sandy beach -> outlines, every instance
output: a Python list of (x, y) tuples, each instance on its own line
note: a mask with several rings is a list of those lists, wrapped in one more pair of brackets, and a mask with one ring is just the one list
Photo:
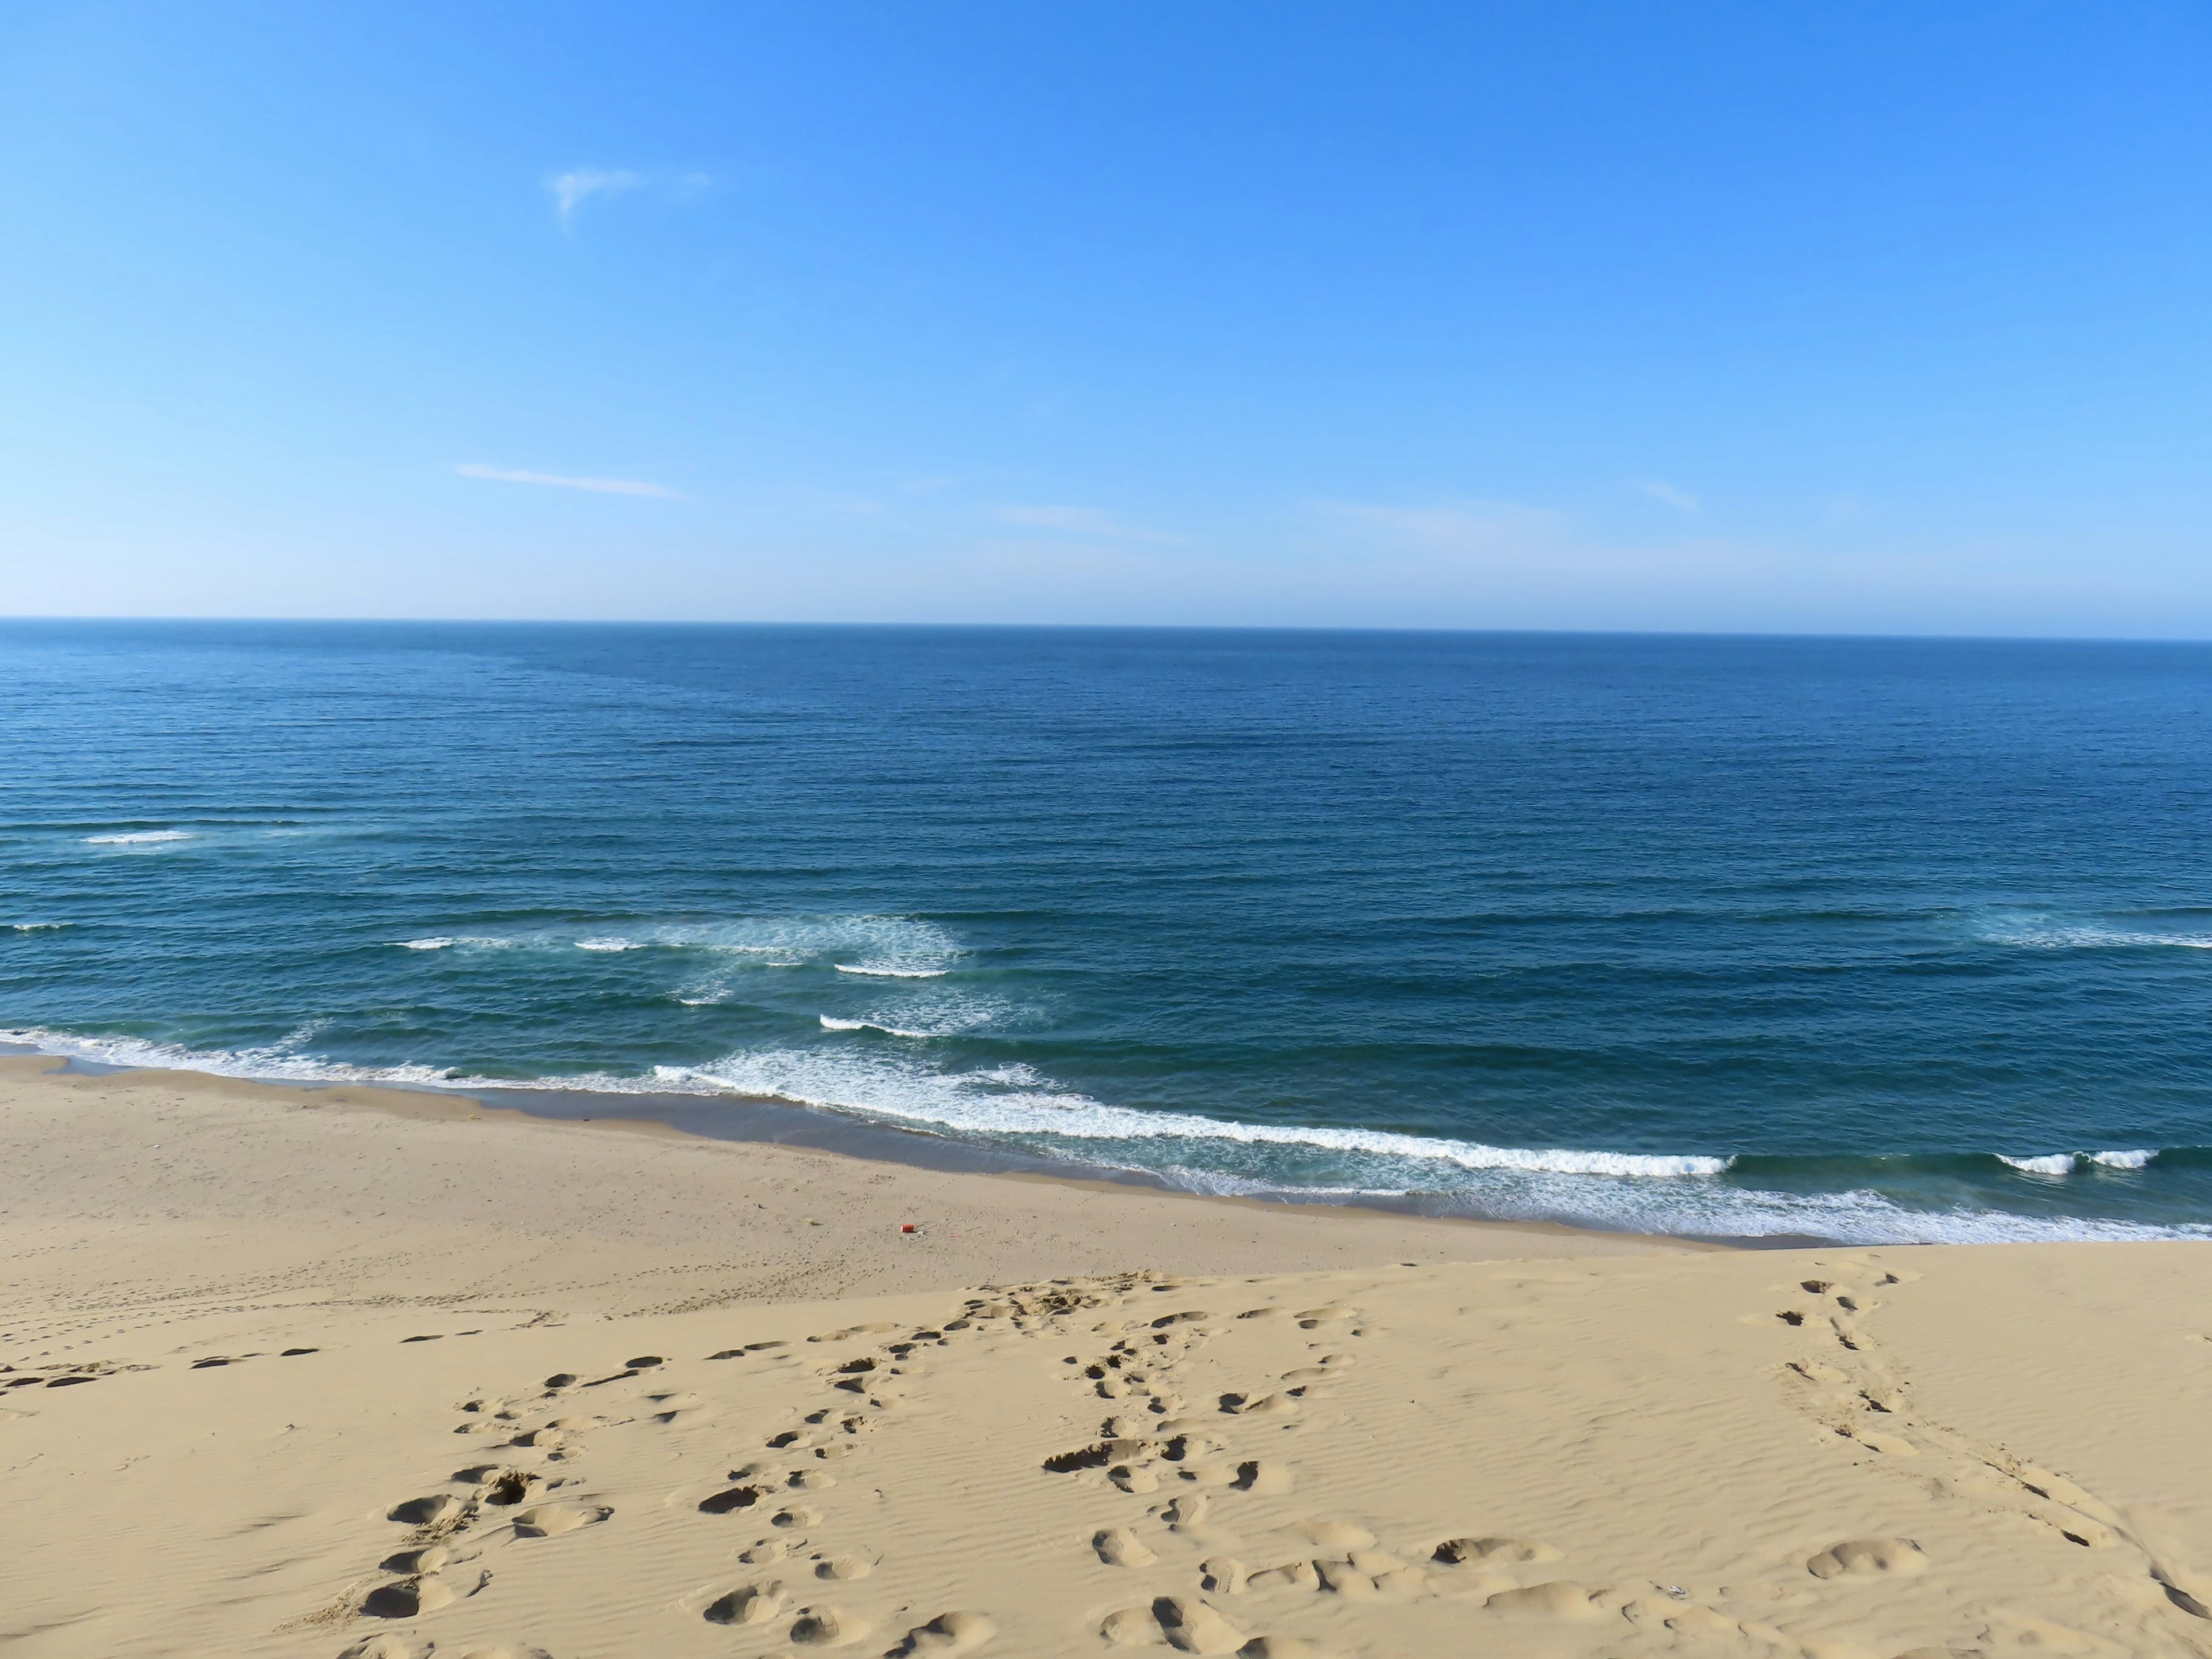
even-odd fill
[(24, 1058), (0, 1061), (0, 1155), (5, 1158), (1, 1644), (25, 1655), (451, 1656), (1103, 1655), (1123, 1645), (1271, 1659), (1304, 1655), (2105, 1655), (2212, 1653), (2212, 1255), (2182, 1243), (1735, 1251), (1651, 1240), (1206, 1200), (1139, 1189), (951, 1172), (623, 1126), (540, 1123), (445, 1096), (265, 1087), (174, 1073), (77, 1074)]

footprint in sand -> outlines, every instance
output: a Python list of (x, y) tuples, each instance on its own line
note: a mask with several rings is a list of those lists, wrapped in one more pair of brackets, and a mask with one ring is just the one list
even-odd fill
[(568, 1504), (556, 1504), (537, 1505), (519, 1513), (512, 1519), (515, 1533), (523, 1537), (544, 1537), (557, 1536), (608, 1519), (614, 1511), (609, 1507), (584, 1507)]
[(864, 1578), (872, 1573), (875, 1564), (865, 1558), (849, 1555), (840, 1555), (817, 1558), (814, 1570), (817, 1578), (836, 1581), (848, 1581)]
[(1210, 1558), (1200, 1565), (1200, 1587), (1209, 1592), (1230, 1595), (1240, 1595), (1245, 1593), (1249, 1585), (1249, 1573), (1245, 1563), (1232, 1558)]
[(979, 1613), (962, 1610), (945, 1613), (914, 1629), (886, 1655), (886, 1659), (909, 1659), (909, 1656), (926, 1654), (951, 1656), (969, 1651), (990, 1640), (996, 1633), (996, 1626), (988, 1617)]
[(422, 1527), (444, 1525), (459, 1519), (465, 1506), (460, 1499), (451, 1494), (434, 1494), (402, 1502), (388, 1511), (387, 1519), (402, 1523)]
[(1206, 1655), (1224, 1655), (1237, 1652), (1250, 1638), (1206, 1601), (1194, 1597), (1162, 1596), (1146, 1607), (1127, 1608), (1109, 1615), (1102, 1624), (1101, 1635), (1116, 1645), (1154, 1645), (1164, 1642), (1182, 1651)]
[(1289, 1466), (1269, 1460), (1252, 1460), (1238, 1465), (1236, 1486), (1239, 1490), (1260, 1495), (1285, 1495), (1294, 1488), (1294, 1475)]
[(483, 1500), (486, 1504), (496, 1507), (510, 1507), (525, 1503), (533, 1496), (533, 1489), (544, 1484), (544, 1477), (534, 1471), (513, 1468), (500, 1468), (481, 1473), (477, 1476)]
[(382, 1565), (386, 1571), (413, 1576), (437, 1573), (453, 1559), (453, 1551), (442, 1544), (416, 1550), (403, 1552), (390, 1558)]
[(390, 1635), (377, 1635), (352, 1644), (339, 1653), (337, 1659), (418, 1659), (419, 1650), (413, 1644)]
[(1150, 1566), (1158, 1560), (1157, 1555), (1127, 1527), (1114, 1527), (1101, 1530), (1091, 1539), (1092, 1547), (1101, 1561), (1107, 1564), (1134, 1567)]
[(760, 1626), (776, 1619), (783, 1606), (783, 1585), (778, 1583), (741, 1588), (716, 1599), (705, 1608), (703, 1617), (709, 1622), (734, 1626)]
[(370, 1617), (405, 1620), (437, 1609), (459, 1599), (459, 1593), (452, 1584), (436, 1575), (426, 1575), (378, 1587), (363, 1601), (361, 1611)]
[(1188, 1494), (1173, 1499), (1167, 1506), (1163, 1517), (1172, 1532), (1185, 1533), (1205, 1523), (1210, 1505), (1207, 1498), (1202, 1494)]
[(803, 1608), (789, 1632), (793, 1641), (804, 1644), (832, 1648), (845, 1646), (863, 1639), (869, 1632), (872, 1626), (845, 1611), (828, 1605)]
[(1604, 1617), (1607, 1610), (1595, 1600), (1592, 1593), (1577, 1585), (1563, 1581), (1555, 1581), (1498, 1593), (1489, 1596), (1483, 1605), (1491, 1612), (1515, 1617), (1529, 1617), (1573, 1621), (1592, 1621)]
[(1559, 1560), (1562, 1553), (1549, 1545), (1513, 1537), (1487, 1537), (1480, 1538), (1454, 1538), (1437, 1545), (1432, 1559), (1449, 1565), (1522, 1565)]
[(1819, 1553), (1806, 1561), (1807, 1571), (1823, 1580), (1842, 1577), (1915, 1576), (1926, 1571), (1930, 1563), (1917, 1544), (1906, 1539), (1878, 1537), (1843, 1541)]

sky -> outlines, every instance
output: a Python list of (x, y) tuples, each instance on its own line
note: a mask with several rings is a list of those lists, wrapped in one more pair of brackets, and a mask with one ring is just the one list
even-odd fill
[(2212, 637), (2212, 10), (2198, 1), (1650, 3), (1091, 0), (664, 3), (12, 0), (0, 33), (0, 613), (74, 615), (1183, 623)]

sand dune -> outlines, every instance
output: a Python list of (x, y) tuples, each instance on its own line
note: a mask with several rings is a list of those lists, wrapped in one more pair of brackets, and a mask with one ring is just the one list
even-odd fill
[[(1124, 1648), (1262, 1658), (1407, 1655), (2201, 1655), (2212, 1651), (2211, 1256), (2186, 1244), (1543, 1255), (1559, 1238), (1448, 1229), (1471, 1253), (1517, 1242), (1517, 1258), (1346, 1261), (1280, 1273), (1179, 1261), (1250, 1249), (1244, 1208), (1212, 1206), (1182, 1241), (1123, 1225), (1124, 1267), (866, 1296), (720, 1299), (729, 1259), (664, 1260), (648, 1302), (621, 1274), (669, 1243), (616, 1241), (598, 1278), (563, 1246), (537, 1279), (510, 1223), (457, 1215), (445, 1135), (520, 1148), (528, 1128), (356, 1115), (344, 1120), (416, 1152), (386, 1169), (380, 1227), (414, 1287), (392, 1291), (352, 1221), (336, 1217), (319, 1291), (301, 1240), (263, 1284), (239, 1268), (270, 1234), (221, 1235), (222, 1179), (173, 1179), (141, 1215), (70, 1224), (32, 1201), (13, 1209), (0, 1428), (7, 1591), (0, 1639), (24, 1655), (512, 1656), (1109, 1656)], [(225, 1137), (343, 1144), (337, 1116), (222, 1088), (195, 1094)], [(0, 1131), (47, 1127), (73, 1085), (19, 1071), (0, 1099)], [(559, 1158), (653, 1161), (660, 1139), (561, 1130)], [(79, 1195), (131, 1157), (78, 1136)], [(1077, 1193), (1068, 1200), (1141, 1218), (1164, 1197)], [(162, 1084), (112, 1109), (186, 1121)], [(1048, 1187), (1004, 1181), (1017, 1227)], [(1403, 1241), (1344, 1223), (1348, 1250)]]

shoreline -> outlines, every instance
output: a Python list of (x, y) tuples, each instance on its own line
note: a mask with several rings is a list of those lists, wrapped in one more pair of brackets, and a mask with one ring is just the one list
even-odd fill
[[(602, 1115), (568, 1121), (472, 1096), (427, 1089), (266, 1084), (186, 1071), (89, 1069), (52, 1056), (0, 1057), (0, 1163), (18, 1175), (1, 1221), (16, 1231), (19, 1257), (55, 1231), (94, 1254), (114, 1242), (103, 1224), (129, 1215), (128, 1237), (235, 1237), (246, 1257), (271, 1243), (306, 1264), (340, 1245), (374, 1255), (392, 1228), (461, 1250), (500, 1249), (533, 1265), (501, 1282), (533, 1296), (556, 1284), (594, 1286), (587, 1304), (614, 1311), (632, 1304), (630, 1285), (664, 1275), (670, 1255), (720, 1276), (726, 1300), (773, 1297), (803, 1282), (813, 1294), (846, 1295), (1153, 1267), (1174, 1272), (1255, 1272), (1405, 1261), (1711, 1251), (1715, 1244), (1344, 1206), (1286, 1204), (1020, 1169), (935, 1168), (820, 1146), (700, 1136), (655, 1118)], [(398, 1294), (406, 1276), (394, 1260), (380, 1270), (374, 1294)]]
[[(1620, 1151), (1530, 1150), (1379, 1127), (1244, 1122), (1179, 1109), (1152, 1114), (1112, 1108), (1128, 1121), (1112, 1133), (1023, 1121), (1004, 1125), (842, 1103), (843, 1097), (746, 1093), (738, 1082), (687, 1072), (662, 1080), (601, 1076), (506, 1080), (455, 1077), (426, 1068), (262, 1065), (256, 1053), (206, 1052), (27, 1028), (0, 1032), (0, 1056), (50, 1057), (85, 1075), (141, 1072), (229, 1079), (245, 1086), (313, 1091), (349, 1089), (454, 1098), (557, 1122), (653, 1121), (715, 1142), (805, 1147), (930, 1170), (1015, 1174), (1295, 1207), (1374, 1212), (1516, 1227), (1553, 1226), (1612, 1237), (1675, 1238), (1757, 1250), (1859, 1244), (2189, 1241), (2212, 1238), (2212, 1148), (2185, 1145), (2022, 1155), (1938, 1148), (1895, 1153), (1746, 1151), (1694, 1158)], [(1276, 1154), (1285, 1146), (1323, 1163), (1279, 1166)]]
[(782, 1146), (933, 1172), (985, 1175), (1151, 1193), (1217, 1203), (1329, 1213), (1375, 1214), (1534, 1234), (1653, 1241), (1708, 1248), (1795, 1249), (1838, 1242), (1814, 1234), (1709, 1235), (1645, 1232), (1540, 1218), (1504, 1218), (1466, 1213), (1443, 1194), (1304, 1193), (1291, 1188), (1248, 1194), (1208, 1192), (1177, 1184), (1152, 1170), (1033, 1154), (765, 1097), (650, 1092), (614, 1094), (523, 1086), (297, 1081), (253, 1079), (185, 1068), (121, 1065), (0, 1043), (0, 1067), (15, 1060), (40, 1060), (61, 1075), (204, 1078), (283, 1098), (301, 1092), (406, 1114), (405, 1100), (460, 1101), (501, 1120), (644, 1130), (722, 1144)]
[(0, 1456), (14, 1480), (0, 1528), (15, 1594), (5, 1637), (27, 1659), (240, 1654), (245, 1659), (762, 1659), (824, 1649), (868, 1659), (1106, 1659), (1129, 1644), (1255, 1659), (1890, 1659), (1920, 1653), (2101, 1659), (2200, 1653), (2212, 1588), (2212, 1455), (2192, 1429), (2211, 1408), (2212, 1252), (2191, 1243), (1827, 1247), (1773, 1251), (1230, 1198), (1007, 1172), (928, 1170), (812, 1147), (702, 1138), (647, 1119), (560, 1121), (441, 1091), (273, 1085), (182, 1072), (71, 1070), (50, 1055), (0, 1060)]

